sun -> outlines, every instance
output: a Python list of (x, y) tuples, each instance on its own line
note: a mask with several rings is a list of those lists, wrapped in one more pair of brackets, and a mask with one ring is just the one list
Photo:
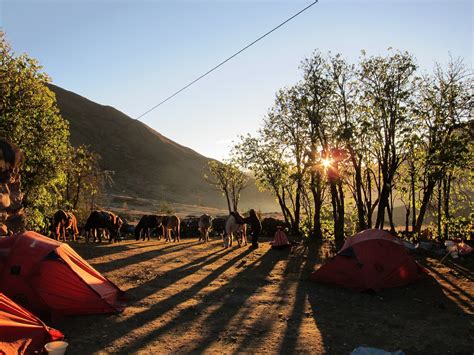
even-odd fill
[(328, 168), (331, 166), (332, 160), (329, 158), (326, 158), (322, 159), (322, 166), (327, 169)]

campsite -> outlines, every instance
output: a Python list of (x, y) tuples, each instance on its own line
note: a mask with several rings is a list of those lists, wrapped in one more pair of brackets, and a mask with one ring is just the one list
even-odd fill
[(69, 317), (56, 320), (52, 325), (65, 333), (70, 344), (70, 353), (174, 353), (202, 352), (207, 353), (288, 353), (348, 353), (358, 346), (367, 345), (393, 351), (402, 349), (406, 353), (469, 353), (472, 349), (473, 334), (472, 313), (474, 290), (472, 264), (460, 265), (450, 261), (440, 265), (437, 258), (424, 257), (420, 260), (429, 272), (418, 282), (402, 288), (384, 290), (376, 294), (362, 293), (308, 282), (309, 274), (329, 257), (323, 248), (316, 253), (298, 248), (291, 252), (271, 250), (266, 242), (261, 250), (251, 252), (246, 248), (223, 250), (221, 240), (214, 240), (209, 244), (197, 243), (195, 237), (178, 244), (165, 244), (156, 240), (145, 242), (125, 241), (119, 244), (91, 247), (82, 243), (72, 245), (91, 265), (124, 290), (129, 299), (127, 307), (121, 314)]
[(217, 0), (7, 1), (0, 2), (0, 355), (129, 354), (335, 354), (365, 355), (474, 354), (474, 52), (472, 47), (474, 4), (471, 0), (408, 1), (390, 0)]
[(187, 238), (178, 243), (165, 243), (156, 239), (145, 241), (125, 240), (119, 243), (90, 245), (80, 241), (67, 243), (95, 269), (118, 286), (126, 294), (125, 309), (119, 313), (73, 316), (57, 315), (48, 321), (48, 325), (63, 332), (69, 345), (68, 354), (114, 353), (294, 353), (348, 353), (359, 346), (369, 346), (392, 351), (401, 350), (408, 354), (419, 353), (468, 354), (472, 350), (473, 259), (447, 260), (441, 264), (439, 256), (418, 253), (414, 256), (427, 271), (418, 280), (406, 286), (362, 293), (349, 289), (309, 281), (310, 274), (332, 258), (332, 250), (328, 245), (295, 245), (292, 249), (273, 250), (267, 238), (256, 251), (246, 247), (225, 249), (221, 239), (212, 238), (210, 243), (198, 242), (197, 238)]

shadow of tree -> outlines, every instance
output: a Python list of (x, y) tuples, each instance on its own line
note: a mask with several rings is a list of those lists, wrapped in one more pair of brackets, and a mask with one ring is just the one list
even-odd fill
[[(156, 303), (144, 311), (137, 313), (122, 321), (113, 321), (114, 332), (105, 334), (106, 342), (110, 343), (129, 333), (131, 329), (135, 328), (139, 325), (154, 321), (168, 311), (174, 309), (180, 304), (195, 296), (199, 291), (221, 275), (224, 271), (249, 254), (250, 250), (243, 250), (242, 252), (222, 264), (201, 280), (190, 287)], [(127, 291), (127, 295), (132, 294), (132, 298), (135, 304), (140, 299), (144, 298), (149, 293), (153, 293), (168, 286), (177, 280), (193, 273), (198, 269), (208, 264), (215, 262), (216, 260), (233, 251), (232, 249), (223, 249), (211, 253), (195, 260), (190, 263), (168, 271), (174, 275), (172, 278), (168, 278), (164, 275), (151, 281), (146, 285), (141, 285), (130, 291)], [(163, 327), (158, 328), (144, 337), (138, 338), (132, 343), (120, 350), (126, 353), (137, 351), (145, 344), (163, 331), (173, 327), (174, 322), (165, 328)], [(103, 339), (95, 345), (90, 343), (88, 348), (94, 351), (99, 351), (104, 347), (100, 344), (104, 341)], [(101, 319), (100, 322), (105, 326), (110, 327), (110, 320)], [(211, 254), (218, 254), (212, 258), (208, 259)]]
[[(204, 351), (207, 347), (209, 343), (219, 337), (226, 329), (227, 324), (236, 314), (240, 312), (248, 298), (267, 282), (265, 278), (274, 266), (276, 261), (274, 256), (271, 256), (267, 253), (249, 265), (233, 278), (225, 285), (207, 294), (200, 300), (199, 307), (194, 306), (190, 306), (184, 309), (174, 318), (162, 326), (155, 329), (140, 339), (122, 349), (124, 352), (134, 352), (139, 350), (163, 334), (171, 332), (181, 324), (193, 322), (207, 308), (216, 305), (217, 300), (220, 305), (208, 315), (203, 322), (209, 326), (205, 333), (208, 335), (203, 336), (190, 352), (197, 353)], [(171, 299), (165, 300), (161, 307), (166, 306), (175, 306), (196, 294), (201, 289), (217, 278), (221, 273), (251, 252), (247, 249), (238, 255), (219, 267), (193, 286), (188, 289), (183, 291), (176, 295)], [(248, 279), (250, 275), (258, 272), (259, 277), (257, 283), (254, 277), (251, 283), (244, 287), (242, 285), (242, 280)]]
[[(170, 347), (162, 351), (201, 353), (224, 349), (236, 353), (250, 353), (265, 351), (283, 354), (305, 352), (348, 353), (358, 346), (365, 345), (392, 351), (400, 349), (408, 353), (471, 353), (473, 340), (472, 295), (443, 271), (441, 272), (427, 261), (423, 261), (432, 274), (407, 287), (385, 290), (376, 294), (359, 293), (307, 281), (309, 274), (331, 254), (319, 244), (309, 244), (290, 252), (268, 250), (252, 252), (248, 249), (221, 249), (196, 246), (192, 243), (185, 245), (170, 245), (163, 248), (163, 254), (171, 254), (178, 248), (182, 251), (189, 246), (194, 246), (193, 253), (187, 254), (192, 260), (148, 275), (152, 278), (131, 286), (126, 292), (131, 299), (129, 313), (124, 316), (90, 316), (89, 323), (94, 325), (85, 341), (80, 334), (72, 334), (77, 353), (101, 352), (114, 342), (113, 349), (122, 353), (133, 353), (155, 349), (162, 340)], [(145, 250), (142, 256), (134, 256), (100, 264), (107, 270), (115, 270), (153, 257), (151, 251)], [(177, 348), (173, 343), (173, 339), (190, 330), (189, 341)], [(158, 258), (161, 251), (155, 250)], [(269, 345), (269, 339), (275, 342)], [(161, 290), (166, 290), (160, 297)]]
[[(458, 353), (471, 353), (474, 329), (467, 319), (473, 315), (463, 305), (468, 306), (462, 298), (453, 294), (454, 299), (446, 296), (447, 291), (436, 278), (430, 275), (424, 275), (417, 283), (404, 287), (384, 290), (378, 294), (358, 293), (347, 290), (318, 284), (302, 280), (302, 287), (311, 307), (314, 322), (321, 334), (325, 350), (329, 353), (348, 353), (358, 346), (364, 345), (383, 349), (389, 351), (402, 350), (408, 353), (428, 353), (433, 354)], [(292, 344), (287, 342), (282, 348), (283, 352), (291, 348)], [(301, 295), (300, 302), (304, 299)]]
[(179, 267), (170, 270), (159, 276), (126, 291), (128, 296), (135, 301), (138, 301), (145, 298), (159, 289), (161, 290), (166, 288), (184, 278), (194, 273), (200, 269), (215, 262), (231, 252), (231, 249), (224, 249), (212, 252), (205, 255)]
[(152, 259), (166, 255), (174, 253), (179, 252), (196, 244), (197, 243), (188, 243), (184, 244), (169, 245), (165, 247), (131, 255), (125, 258), (117, 259), (110, 261), (102, 263), (98, 263), (90, 262), (98, 271), (103, 272), (107, 272), (118, 269), (123, 268), (129, 265), (139, 263), (143, 263), (150, 259)]

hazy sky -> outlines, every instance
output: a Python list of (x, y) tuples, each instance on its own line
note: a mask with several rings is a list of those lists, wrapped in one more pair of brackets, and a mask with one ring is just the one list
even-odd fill
[[(104, 0), (49, 0), (0, 0), (0, 25), (15, 51), (38, 59), (55, 84), (102, 104), (113, 106), (134, 119), (165, 98), (309, 4), (312, 1), (289, 0), (285, 1), (215, 0), (174, 1), (170, 0), (130, 0), (126, 1)], [(388, 47), (412, 52), (422, 70), (431, 71), (435, 62), (446, 63), (450, 55), (463, 57), (468, 66), (473, 67), (473, 1), (320, 0), (317, 4), (290, 22), (168, 102), (140, 119), (167, 137), (206, 156), (221, 159), (227, 156), (231, 142), (240, 134), (253, 133), (258, 129), (279, 88), (293, 84), (300, 79), (299, 62), (317, 49), (341, 53), (351, 61), (356, 61), (362, 48), (370, 54), (385, 54)]]

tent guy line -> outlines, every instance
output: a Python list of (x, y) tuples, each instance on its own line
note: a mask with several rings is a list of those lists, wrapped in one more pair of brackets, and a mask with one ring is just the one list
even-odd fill
[(117, 129), (117, 130), (114, 134), (121, 130), (125, 128), (133, 122), (137, 121), (141, 118), (157, 108), (177, 95), (191, 86), (223, 65), (244, 51), (252, 46), (278, 29), (310, 8), (320, 0), (316, 0), (310, 4), (269, 31), (259, 37), (258, 38), (241, 49), (206, 72), (186, 85), (169, 96), (163, 100), (140, 115), (136, 118)]

